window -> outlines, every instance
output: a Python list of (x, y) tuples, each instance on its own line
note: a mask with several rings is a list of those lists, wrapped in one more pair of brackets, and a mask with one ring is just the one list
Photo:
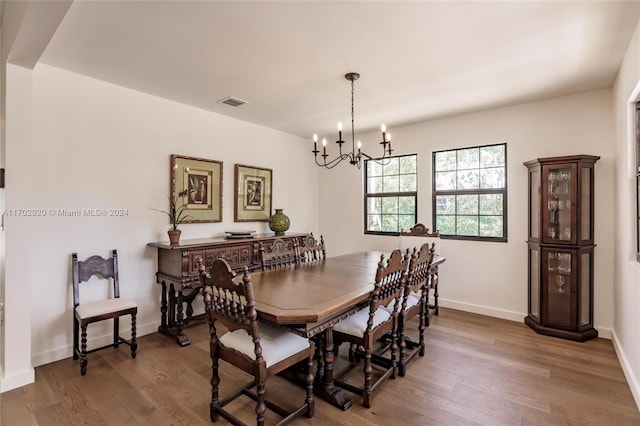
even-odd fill
[(506, 143), (484, 146), (433, 152), (433, 193), (434, 229), (438, 230), (442, 238), (468, 239), (507, 242), (506, 152)]
[(417, 222), (417, 154), (394, 157), (383, 160), (365, 160), (365, 234), (398, 235), (401, 229), (408, 230)]

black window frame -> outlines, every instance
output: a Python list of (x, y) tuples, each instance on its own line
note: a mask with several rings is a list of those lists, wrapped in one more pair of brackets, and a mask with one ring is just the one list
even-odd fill
[[(507, 142), (472, 146), (436, 151), (432, 152), (432, 228), (440, 232), (440, 237), (444, 239), (495, 242), (508, 242), (508, 207), (507, 199), (508, 179), (507, 175), (508, 167)], [(500, 146), (504, 146), (504, 188), (496, 189), (465, 189), (443, 190), (437, 190), (436, 173), (436, 154), (443, 152), (448, 152), (453, 151), (457, 152), (472, 149), (479, 149), (492, 146)], [(501, 194), (503, 198), (502, 214), (503, 222), (503, 237), (495, 237), (449, 234), (444, 234), (437, 226), (437, 205), (436, 201), (438, 196), (447, 195), (474, 195), (477, 194)], [(458, 217), (457, 211), (455, 216)]]
[(368, 182), (368, 165), (369, 161), (374, 161), (384, 166), (386, 159), (369, 159), (365, 160), (364, 167), (364, 223), (363, 221), (365, 235), (374, 235), (399, 236), (402, 229), (400, 229), (396, 232), (374, 231), (368, 230), (368, 218), (369, 214), (368, 210), (370, 198), (406, 197), (413, 197), (415, 207), (413, 224), (417, 223), (418, 211), (418, 157), (417, 153), (410, 154), (396, 155), (389, 158), (415, 157), (416, 163), (416, 170), (415, 174), (416, 178), (416, 191), (413, 191), (375, 193), (369, 193)]

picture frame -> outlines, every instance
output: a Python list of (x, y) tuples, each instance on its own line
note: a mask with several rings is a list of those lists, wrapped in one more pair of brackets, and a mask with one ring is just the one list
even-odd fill
[(234, 218), (234, 222), (263, 221), (268, 221), (271, 214), (272, 196), (272, 170), (268, 169), (245, 165), (235, 164), (235, 178), (234, 185), (235, 189)]
[(175, 200), (180, 192), (187, 190), (187, 195), (178, 202), (186, 205), (185, 211), (189, 217), (183, 220), (182, 223), (222, 222), (222, 189), (223, 163), (219, 161), (171, 154), (171, 178), (170, 187), (171, 199)]

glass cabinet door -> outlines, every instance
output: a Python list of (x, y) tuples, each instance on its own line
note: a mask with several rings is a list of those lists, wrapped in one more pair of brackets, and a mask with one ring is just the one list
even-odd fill
[(569, 329), (575, 327), (573, 308), (575, 305), (574, 301), (575, 293), (575, 283), (572, 282), (575, 276), (572, 272), (574, 259), (573, 253), (566, 251), (560, 251), (543, 249), (543, 255), (546, 260), (546, 275), (545, 279), (546, 289), (546, 323), (551, 326)]
[(577, 168), (575, 164), (558, 164), (543, 167), (543, 188), (544, 192), (543, 205), (543, 233), (542, 238), (545, 243), (552, 243), (575, 244), (577, 239), (575, 226), (576, 208), (576, 172)]

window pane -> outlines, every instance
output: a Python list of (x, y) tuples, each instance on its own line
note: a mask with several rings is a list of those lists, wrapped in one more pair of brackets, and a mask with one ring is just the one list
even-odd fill
[(382, 229), (380, 229), (384, 232), (399, 232), (398, 225), (398, 219), (397, 215), (383, 215), (382, 218)]
[(458, 216), (457, 221), (456, 231), (457, 235), (475, 236), (479, 235), (478, 232), (478, 216)]
[(413, 174), (417, 173), (417, 156), (405, 156), (400, 158), (400, 174)]
[(502, 215), (503, 211), (503, 194), (480, 194), (480, 207), (479, 212), (483, 215)]
[(478, 195), (472, 194), (474, 195), (457, 195), (457, 215), (478, 215)]
[(383, 166), (383, 174), (386, 176), (399, 174), (399, 159), (397, 157), (387, 160), (382, 160), (384, 161)]
[(413, 215), (415, 214), (415, 198), (413, 197), (400, 197), (399, 200), (399, 213), (401, 214), (410, 215), (408, 214)]
[(397, 214), (398, 212), (398, 198), (396, 197), (386, 197), (382, 199), (382, 213), (385, 214)]
[(399, 176), (395, 175), (397, 176), (385, 176), (383, 179), (383, 191), (384, 193), (395, 192), (399, 192), (400, 188), (400, 183)]
[(479, 169), (479, 148), (471, 148), (467, 149), (458, 150), (457, 157), (457, 170), (472, 169)]
[(492, 146), (486, 146), (480, 148), (480, 167), (484, 168), (500, 166), (505, 166), (505, 145), (494, 145)]
[(479, 185), (479, 170), (464, 170), (462, 171), (458, 171), (457, 189), (478, 189)]
[(503, 237), (503, 220), (502, 216), (480, 216), (480, 236), (489, 237)]
[(367, 230), (372, 231), (380, 231), (382, 227), (381, 223), (381, 219), (379, 215), (368, 215), (367, 218)]
[(436, 172), (436, 190), (452, 190), (456, 189), (456, 171), (452, 172)]
[(400, 178), (400, 186), (399, 190), (402, 192), (415, 192), (417, 189), (417, 182), (416, 175), (414, 174), (410, 174), (408, 175), (401, 175)]
[(382, 174), (382, 165), (379, 164), (373, 161), (368, 161), (367, 164), (367, 176), (371, 177), (376, 176), (381, 176)]
[(382, 209), (381, 208), (381, 198), (373, 197), (369, 197), (368, 200), (368, 207), (367, 211), (372, 214), (376, 213), (380, 213)]
[(435, 163), (434, 167), (435, 171), (451, 171), (456, 170), (456, 151), (443, 151), (435, 153)]
[(452, 235), (456, 235), (455, 216), (436, 216), (436, 228), (441, 234)]
[(415, 225), (414, 220), (415, 216), (412, 214), (410, 215), (400, 215), (399, 218), (399, 229), (401, 230), (408, 231)]
[(383, 179), (381, 178), (369, 178), (367, 181), (367, 189), (368, 193), (373, 194), (382, 192), (382, 185)]
[(505, 188), (505, 172), (503, 167), (499, 168), (492, 168), (484, 169), (480, 170), (480, 188), (485, 189), (490, 189)]
[(455, 195), (448, 195), (446, 196), (436, 196), (436, 214), (440, 215), (449, 214), (455, 214)]

